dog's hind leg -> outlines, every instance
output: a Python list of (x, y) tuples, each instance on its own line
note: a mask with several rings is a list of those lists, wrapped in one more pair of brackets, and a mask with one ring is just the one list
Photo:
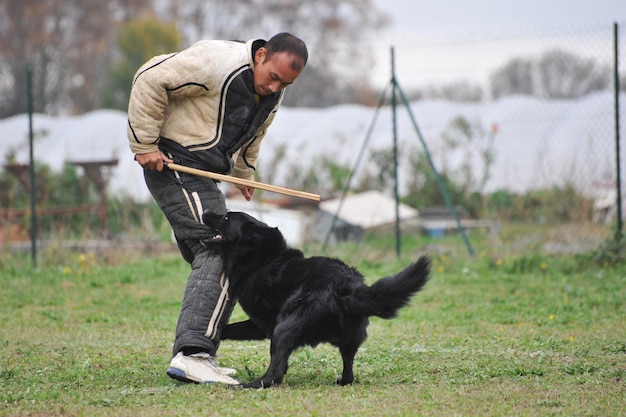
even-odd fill
[(343, 341), (335, 344), (340, 350), (343, 362), (343, 369), (341, 378), (338, 378), (336, 382), (341, 386), (351, 384), (354, 380), (353, 368), (354, 358), (360, 346), (367, 339), (367, 327), (369, 320), (363, 317), (353, 317), (344, 321), (343, 334)]
[(341, 378), (338, 378), (336, 382), (337, 384), (342, 386), (347, 385), (352, 383), (354, 379), (353, 368), (354, 358), (358, 349), (358, 345), (352, 345), (348, 346), (343, 346), (339, 348), (340, 350), (343, 362), (343, 369)]

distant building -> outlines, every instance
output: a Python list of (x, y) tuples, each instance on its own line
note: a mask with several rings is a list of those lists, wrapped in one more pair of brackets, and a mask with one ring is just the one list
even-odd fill
[[(315, 240), (324, 241), (333, 223), (334, 216), (336, 216), (330, 243), (346, 240), (357, 240), (361, 239), (364, 231), (379, 228), (389, 227), (395, 224), (396, 218), (396, 205), (395, 200), (377, 191), (368, 191), (363, 193), (346, 196), (344, 200), (336, 199), (320, 202), (318, 216), (313, 227), (313, 236)], [(419, 211), (401, 202), (398, 208), (401, 223), (411, 222), (417, 224)]]

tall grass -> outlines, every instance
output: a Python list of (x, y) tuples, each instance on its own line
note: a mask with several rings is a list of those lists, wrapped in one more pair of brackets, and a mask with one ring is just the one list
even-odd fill
[[(342, 370), (339, 353), (331, 346), (301, 349), (293, 355), (283, 386), (265, 391), (232, 390), (221, 386), (181, 385), (164, 375), (188, 268), (174, 253), (112, 265), (104, 264), (99, 256), (87, 253), (64, 254), (33, 269), (26, 257), (0, 255), (0, 416), (194, 416), (198, 415), (375, 416), (507, 415), (604, 416), (624, 415), (626, 388), (626, 333), (625, 318), (626, 278), (623, 267), (595, 265), (581, 261), (579, 256), (548, 254), (531, 234), (512, 233), (507, 227), (497, 237), (479, 233), (472, 235), (477, 257), (469, 258), (455, 236), (432, 240), (419, 236), (404, 236), (402, 260), (395, 259), (392, 238), (377, 236), (359, 245), (347, 244), (330, 249), (328, 255), (338, 256), (360, 268), (369, 281), (394, 272), (423, 252), (433, 256), (432, 281), (395, 320), (371, 319), (369, 337), (357, 355), (355, 366), (356, 382), (342, 388), (332, 383)], [(221, 365), (237, 368), (239, 379), (246, 381), (262, 375), (269, 361), (269, 342), (223, 342), (219, 352)], [(232, 320), (245, 318), (237, 308)], [(315, 247), (306, 252), (317, 255)]]

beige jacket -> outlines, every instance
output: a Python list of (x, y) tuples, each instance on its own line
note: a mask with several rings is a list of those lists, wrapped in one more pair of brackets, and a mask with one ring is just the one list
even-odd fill
[(251, 40), (246, 42), (206, 40), (198, 42), (181, 52), (157, 56), (148, 61), (136, 73), (131, 91), (128, 112), (128, 136), (132, 152), (138, 154), (161, 150), (174, 157), (175, 162), (182, 163), (199, 168), (252, 180), (261, 142), (282, 100), (282, 92), (262, 97), (255, 93), (253, 84), (254, 52), (265, 43), (261, 40)]

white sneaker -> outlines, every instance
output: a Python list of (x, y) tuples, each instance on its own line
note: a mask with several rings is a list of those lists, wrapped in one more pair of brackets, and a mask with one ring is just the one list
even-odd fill
[(237, 385), (240, 383), (229, 376), (237, 372), (233, 369), (227, 368), (220, 368), (212, 357), (207, 353), (199, 353), (188, 356), (183, 355), (180, 351), (171, 361), (167, 371), (167, 375), (174, 379), (183, 382), (191, 382), (208, 384), (217, 382), (232, 385)]

